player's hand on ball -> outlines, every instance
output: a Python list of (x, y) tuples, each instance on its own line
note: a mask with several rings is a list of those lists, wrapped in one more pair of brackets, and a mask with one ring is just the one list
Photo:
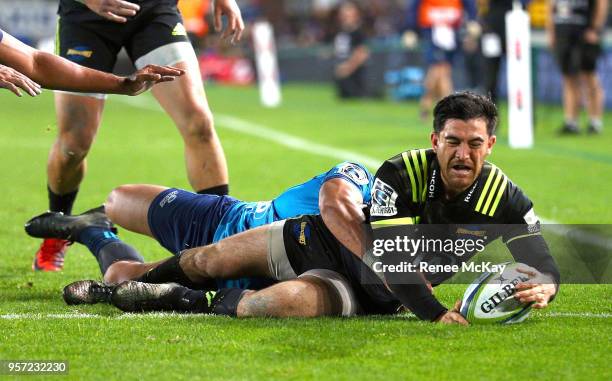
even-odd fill
[(513, 296), (522, 303), (526, 303), (533, 302), (532, 308), (541, 309), (547, 307), (550, 300), (556, 293), (557, 288), (553, 279), (549, 276), (541, 273), (537, 270), (528, 266), (522, 266), (517, 268), (517, 271), (529, 276), (529, 281), (520, 283), (516, 285), (517, 293)]
[(112, 21), (119, 23), (123, 23), (127, 22), (127, 17), (133, 17), (140, 9), (139, 5), (128, 1), (120, 0), (76, 0), (87, 6), (92, 11), (100, 16)]
[(28, 93), (31, 96), (36, 96), (42, 93), (41, 87), (40, 85), (21, 73), (11, 68), (1, 65), (0, 66), (0, 88), (6, 88), (21, 98), (21, 89)]
[(461, 300), (458, 300), (455, 304), (452, 310), (450, 310), (440, 316), (436, 321), (437, 323), (448, 324), (458, 324), (466, 326), (469, 325), (468, 321), (461, 315), (459, 311), (461, 304)]
[(168, 66), (148, 65), (139, 70), (131, 76), (126, 78), (124, 83), (125, 89), (125, 94), (130, 95), (138, 95), (148, 90), (154, 85), (158, 83), (173, 81), (175, 78), (184, 74), (183, 70)]
[(240, 10), (235, 0), (216, 0), (214, 8), (214, 26), (216, 31), (221, 31), (222, 27), (222, 17), (224, 14), (227, 18), (227, 25), (225, 30), (222, 35), (222, 39), (231, 36), (231, 42), (232, 44), (240, 40), (245, 27)]

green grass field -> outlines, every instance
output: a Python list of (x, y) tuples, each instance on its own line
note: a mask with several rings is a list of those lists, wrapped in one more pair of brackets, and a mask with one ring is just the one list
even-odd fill
[[(97, 264), (85, 248), (75, 245), (68, 253), (63, 273), (32, 273), (30, 264), (39, 242), (24, 235), (23, 222), (47, 208), (45, 170), (47, 153), (57, 131), (50, 91), (35, 99), (19, 99), (5, 91), (0, 93), (0, 169), (3, 198), (0, 215), (0, 360), (69, 360), (69, 375), (55, 377), (85, 380), (209, 379), (488, 379), (612, 379), (612, 285), (566, 285), (548, 310), (535, 312), (525, 323), (514, 326), (440, 326), (418, 321), (412, 316), (301, 320), (249, 319), (241, 320), (208, 316), (153, 315), (125, 315), (106, 305), (67, 307), (59, 295), (64, 285), (75, 280), (100, 277)], [(376, 102), (337, 103), (328, 87), (286, 86), (283, 107), (271, 111), (260, 107), (256, 89), (211, 87), (207, 90), (230, 167), (232, 195), (249, 200), (270, 199), (286, 187), (302, 181), (357, 153), (373, 165), (403, 150), (428, 146), (429, 127), (418, 120), (416, 104)], [(499, 143), (491, 159), (533, 199), (538, 214), (548, 221), (583, 224), (611, 224), (612, 214), (609, 191), (612, 186), (612, 130), (600, 136), (557, 137), (555, 131), (563, 119), (560, 108), (551, 106), (537, 107), (536, 148), (526, 151), (511, 151), (505, 144), (506, 123), (502, 124)], [(148, 183), (188, 188), (183, 164), (182, 141), (168, 117), (158, 109), (149, 94), (138, 98), (111, 97), (107, 104), (103, 124), (89, 158), (89, 170), (76, 204), (75, 213), (99, 205), (114, 186), (126, 183)], [(153, 241), (122, 231), (120, 236), (140, 249), (147, 259), (159, 259), (169, 255)], [(435, 292), (446, 305), (461, 297), (465, 285), (440, 286)], [(605, 124), (612, 129), (612, 114), (606, 114)]]

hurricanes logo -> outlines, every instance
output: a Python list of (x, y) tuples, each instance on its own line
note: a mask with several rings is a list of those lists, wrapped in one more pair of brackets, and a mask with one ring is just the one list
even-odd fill
[(185, 36), (187, 35), (187, 31), (186, 30), (182, 23), (177, 23), (173, 30), (172, 31), (172, 35), (175, 36)]

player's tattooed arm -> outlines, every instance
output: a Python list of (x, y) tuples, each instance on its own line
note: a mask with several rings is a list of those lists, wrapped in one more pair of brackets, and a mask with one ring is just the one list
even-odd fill
[(365, 251), (364, 240), (363, 223), (365, 220), (365, 216), (362, 210), (363, 206), (363, 197), (354, 184), (341, 178), (335, 178), (325, 182), (320, 190), (319, 199), (319, 207), (324, 223), (336, 238), (347, 248), (352, 252), (362, 258)]
[(74, 0), (87, 6), (91, 11), (108, 20), (119, 23), (125, 23), (128, 21), (128, 17), (133, 17), (140, 9), (139, 5), (129, 1), (117, 0)]

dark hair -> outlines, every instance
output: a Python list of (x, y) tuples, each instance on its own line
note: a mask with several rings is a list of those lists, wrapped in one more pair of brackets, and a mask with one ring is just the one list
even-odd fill
[(456, 119), (466, 121), (472, 119), (480, 118), (485, 119), (487, 126), (487, 131), (490, 136), (495, 134), (498, 121), (498, 112), (494, 103), (487, 97), (468, 91), (463, 91), (455, 93), (444, 98), (438, 102), (434, 109), (434, 119), (433, 128), (435, 133), (440, 133), (443, 129), (447, 120), (452, 119)]

